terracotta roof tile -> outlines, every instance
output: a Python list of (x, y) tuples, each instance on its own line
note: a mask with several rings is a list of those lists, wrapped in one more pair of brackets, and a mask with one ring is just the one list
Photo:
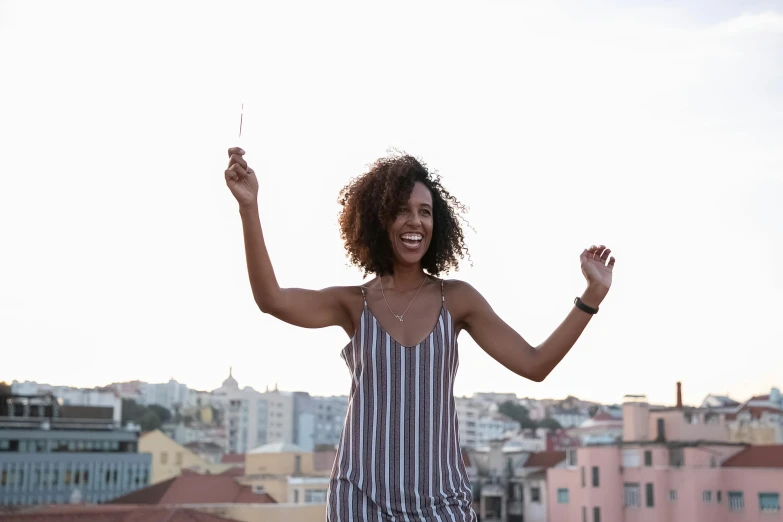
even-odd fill
[(241, 485), (232, 476), (222, 474), (216, 475), (184, 474), (168, 480), (131, 493), (111, 501), (112, 504), (157, 504), (174, 505), (220, 503), (275, 503), (274, 499), (266, 494), (259, 494), (253, 493), (250, 487)]
[(201, 512), (196, 510), (170, 507), (127, 505), (105, 505), (64, 505), (33, 509), (18, 513), (6, 513), (0, 514), (0, 518), (5, 522), (229, 522), (231, 519)]
[(245, 464), (245, 454), (224, 454), (221, 459), (221, 463), (226, 464)]
[(533, 467), (548, 468), (555, 466), (566, 459), (566, 451), (546, 451), (531, 454), (530, 456), (524, 464), (524, 467), (529, 468)]
[(722, 465), (724, 467), (757, 468), (783, 468), (783, 445), (761, 445), (757, 446), (751, 446), (724, 461)]

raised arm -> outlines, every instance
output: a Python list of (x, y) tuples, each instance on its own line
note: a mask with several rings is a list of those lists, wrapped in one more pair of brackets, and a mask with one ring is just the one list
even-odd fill
[[(546, 340), (537, 347), (532, 346), (498, 316), (481, 294), (468, 284), (461, 283), (457, 292), (462, 295), (453, 300), (463, 306), (461, 322), (463, 327), (483, 350), (508, 369), (521, 376), (537, 382), (543, 381), (566, 355), (576, 342), (591, 319), (592, 315), (574, 306), (563, 321)], [(603, 246), (597, 247), (593, 246), (582, 253), (581, 258), (582, 270), (587, 280), (587, 287), (581, 297), (582, 302), (589, 307), (597, 308), (606, 296), (611, 285), (612, 275), (615, 259), (609, 258), (610, 250)]]
[(351, 318), (344, 298), (345, 290), (340, 288), (328, 288), (321, 290), (310, 290), (294, 288), (280, 288), (265, 244), (259, 214), (257, 199), (259, 185), (253, 169), (249, 167), (243, 157), (244, 151), (239, 148), (228, 149), (229, 163), (225, 176), (227, 185), (239, 203), (239, 211), (243, 225), (246, 259), (250, 283), (255, 301), (262, 312), (269, 314), (290, 324), (307, 328), (319, 328), (331, 326), (340, 326), (348, 332), (352, 331)]

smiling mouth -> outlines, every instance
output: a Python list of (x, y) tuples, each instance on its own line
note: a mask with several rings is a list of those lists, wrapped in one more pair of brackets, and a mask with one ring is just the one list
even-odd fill
[(401, 242), (407, 247), (413, 249), (417, 248), (421, 245), (423, 238), (422, 234), (412, 233), (400, 235)]

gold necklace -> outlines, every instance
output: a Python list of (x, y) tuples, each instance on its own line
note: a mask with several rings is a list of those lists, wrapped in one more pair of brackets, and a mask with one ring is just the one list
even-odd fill
[(411, 301), (408, 306), (403, 313), (399, 315), (395, 313), (392, 309), (385, 296), (383, 284), (382, 277), (378, 278), (380, 279), (381, 288), (383, 297), (391, 313), (401, 322), (403, 322), (403, 318), (412, 304), (415, 300), (417, 296), (427, 279), (426, 275), (422, 282), (419, 288)]

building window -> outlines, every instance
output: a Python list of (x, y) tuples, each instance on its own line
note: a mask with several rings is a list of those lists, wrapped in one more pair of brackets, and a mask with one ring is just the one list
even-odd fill
[(652, 453), (649, 449), (644, 452), (644, 464), (647, 468), (652, 466)]
[(593, 510), (593, 522), (601, 522), (600, 509), (600, 507), (594, 507)]
[(586, 507), (582, 507), (582, 522), (588, 522), (587, 517), (587, 509)]
[(541, 503), (540, 502), (540, 488), (535, 487), (537, 488), (531, 488), (531, 502)]
[(567, 453), (567, 465), (570, 466), (576, 466), (577, 464), (577, 450), (575, 449), (570, 449)]
[(672, 467), (682, 467), (684, 464), (684, 455), (683, 448), (672, 448), (669, 452), (669, 465)]
[(636, 483), (624, 483), (624, 507), (641, 507), (641, 495), (640, 484)]
[(559, 488), (557, 491), (557, 502), (560, 504), (568, 504), (569, 500), (569, 490), (566, 488)]
[(704, 491), (703, 490), (702, 498), (704, 503), (710, 503), (712, 500), (712, 491), (708, 490)]
[(720, 491), (716, 491), (716, 499), (717, 503), (721, 503), (722, 499), (722, 492)]
[(299, 503), (299, 491), (300, 490), (296, 489), (294, 491), (294, 503), (297, 504)]
[(646, 489), (645, 493), (646, 497), (646, 507), (654, 507), (654, 490), (653, 483), (647, 483), (646, 485)]
[(675, 490), (670, 490), (669, 493), (669, 500), (670, 502), (674, 502), (677, 501), (677, 491)]
[(313, 490), (309, 489), (305, 491), (305, 503), (313, 503), (318, 504), (326, 502), (326, 490)]
[(581, 487), (585, 488), (585, 468), (583, 465), (581, 468)]
[(639, 454), (638, 450), (632, 449), (622, 450), (622, 466), (628, 468), (632, 468), (639, 467)]
[(760, 511), (765, 512), (780, 512), (780, 497), (779, 493), (759, 493), (759, 507)]
[(182, 452), (177, 452), (175, 456), (175, 465), (180, 466), (182, 465), (183, 461), (183, 456)]
[(162, 452), (160, 455), (160, 463), (163, 465), (167, 464), (168, 460), (168, 453), (166, 452)]
[(599, 487), (600, 483), (599, 478), (599, 469), (597, 466), (593, 466), (592, 469), (592, 486), (595, 487)]
[(744, 498), (742, 492), (728, 492), (729, 510), (731, 511), (738, 512), (744, 510)]

